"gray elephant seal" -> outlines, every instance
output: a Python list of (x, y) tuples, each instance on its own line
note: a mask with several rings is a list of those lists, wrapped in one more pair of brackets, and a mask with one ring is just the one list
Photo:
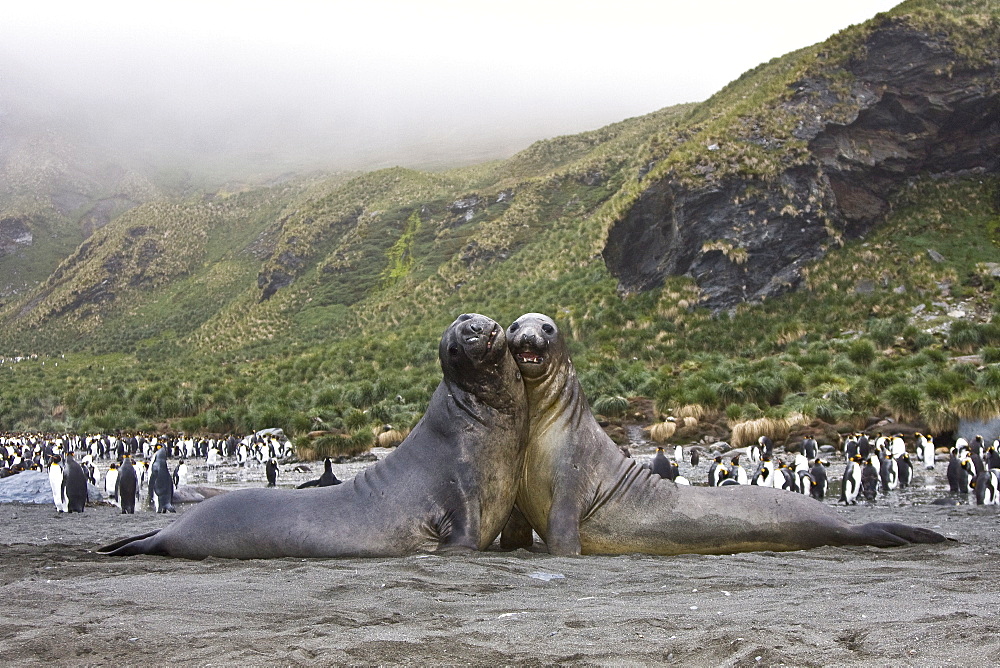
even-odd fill
[[(680, 486), (649, 471), (623, 455), (597, 423), (584, 396), (560, 332), (551, 318), (532, 312), (520, 317), (508, 328), (508, 344), (525, 380), (529, 407), (529, 433), (524, 472), (518, 489), (517, 506), (527, 523), (542, 537), (551, 553), (558, 555), (644, 553), (668, 555), (684, 553), (718, 554), (764, 550), (795, 550), (827, 545), (871, 545), (883, 547), (945, 541), (944, 537), (932, 531), (899, 524), (876, 523), (854, 526), (842, 522), (827, 506), (810, 498), (780, 490), (741, 485), (710, 488)], [(530, 542), (530, 532), (516, 513), (501, 540), (505, 547), (524, 546)]]
[(486, 316), (465, 313), (446, 329), (438, 350), (444, 377), (432, 397), (425, 415), (395, 451), (345, 484), (300, 490), (256, 488), (233, 491), (204, 501), (163, 530), (118, 541), (97, 551), (113, 555), (153, 554), (198, 559), (210, 556), (237, 558), (397, 556), (426, 551), (465, 551), (486, 549), (500, 533), (513, 507), (527, 434), (527, 413), (524, 389), (517, 367), (507, 349), (504, 329)]

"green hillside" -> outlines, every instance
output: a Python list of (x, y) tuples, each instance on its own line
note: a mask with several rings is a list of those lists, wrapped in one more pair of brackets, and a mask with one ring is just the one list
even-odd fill
[[(38, 357), (0, 366), (0, 429), (247, 431), (277, 425), (304, 439), (310, 430), (339, 430), (358, 447), (370, 444), (373, 427), (413, 425), (438, 381), (436, 349), (441, 330), (462, 311), (482, 312), (506, 324), (525, 311), (548, 312), (567, 333), (591, 403), (613, 414), (619, 397), (649, 397), (660, 414), (690, 414), (731, 426), (761, 417), (862, 427), (874, 415), (889, 415), (940, 431), (954, 428), (959, 418), (1000, 415), (1000, 334), (995, 263), (1000, 242), (1000, 181), (995, 171), (953, 172), (929, 168), (893, 194), (887, 215), (860, 239), (829, 222), (829, 239), (804, 270), (800, 288), (775, 299), (716, 310), (699, 308), (700, 288), (690, 276), (672, 276), (653, 289), (623, 294), (602, 257), (609, 233), (658, 182), (701, 187), (708, 180), (738, 179), (746, 190), (781, 190), (781, 170), (810, 164), (805, 141), (795, 138), (806, 113), (794, 83), (821, 79), (846, 101), (852, 84), (842, 67), (860, 57), (871, 32), (895, 25), (936, 35), (960, 69), (997, 61), (1000, 12), (993, 3), (912, 1), (820, 44), (762, 64), (702, 104), (677, 106), (578, 135), (541, 141), (507, 160), (435, 174), (397, 168), (357, 175), (312, 176), (272, 186), (197, 194), (183, 199), (156, 197), (119, 215), (66, 254), (36, 290), (0, 305), (0, 355)], [(720, 251), (734, 264), (742, 262), (741, 249), (707, 237), (701, 252)], [(848, 122), (858, 105), (844, 101), (830, 123)], [(805, 201), (808, 194), (789, 192), (788, 201)]]

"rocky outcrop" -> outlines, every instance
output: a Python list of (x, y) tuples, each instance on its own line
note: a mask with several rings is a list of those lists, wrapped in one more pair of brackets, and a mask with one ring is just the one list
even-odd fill
[(0, 257), (14, 252), (19, 248), (27, 247), (31, 245), (33, 241), (33, 234), (27, 220), (22, 217), (5, 217), (0, 219)]
[[(797, 287), (803, 266), (823, 255), (834, 240), (862, 237), (885, 218), (891, 196), (913, 176), (1000, 171), (1000, 96), (997, 59), (979, 67), (965, 66), (942, 38), (914, 29), (901, 19), (889, 19), (871, 33), (858, 57), (846, 65), (853, 82), (843, 91), (821, 77), (797, 82), (782, 108), (800, 117), (794, 138), (808, 143), (808, 154), (767, 182), (750, 183), (737, 176), (704, 179), (703, 186), (669, 176), (646, 185), (638, 199), (610, 231), (602, 256), (623, 292), (643, 291), (660, 285), (668, 275), (689, 275), (699, 284), (703, 305), (717, 311), (745, 301), (759, 301)], [(769, 141), (750, 132), (742, 140), (758, 143)], [(843, 106), (853, 108), (844, 122)]]
[(285, 251), (273, 259), (272, 263), (258, 274), (257, 285), (261, 292), (259, 301), (263, 302), (269, 299), (279, 290), (292, 284), (296, 276), (305, 263), (305, 259), (289, 251)]

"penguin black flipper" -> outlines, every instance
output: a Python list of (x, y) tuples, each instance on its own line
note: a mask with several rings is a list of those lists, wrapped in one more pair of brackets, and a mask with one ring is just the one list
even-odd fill
[(123, 539), (97, 549), (96, 553), (105, 554), (111, 556), (131, 556), (143, 554), (161, 554), (165, 555), (167, 553), (150, 550), (149, 539), (159, 533), (161, 529), (157, 529), (146, 533)]
[(873, 545), (879, 547), (891, 547), (915, 544), (936, 544), (956, 539), (951, 539), (931, 530), (898, 523), (890, 523), (872, 522), (857, 527), (857, 531), (863, 540), (862, 544)]
[(311, 487), (315, 487), (319, 485), (319, 479), (315, 479), (313, 480), (307, 481), (297, 486), (296, 489), (302, 489)]

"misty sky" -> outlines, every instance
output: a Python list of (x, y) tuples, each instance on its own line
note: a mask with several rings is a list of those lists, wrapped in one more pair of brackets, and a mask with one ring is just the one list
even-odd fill
[(381, 0), (306, 2), (300, 0), (65, 2), (37, 1), (5, 3), (0, 28), (0, 107), (13, 96), (53, 116), (67, 115), (100, 131), (102, 139), (124, 148), (189, 150), (226, 155), (251, 154), (278, 162), (311, 154), (318, 163), (338, 168), (454, 159), (469, 161), (522, 148), (534, 139), (582, 131), (677, 103), (702, 100), (759, 63), (822, 40), (897, 4), (896, 0), (690, 0), (524, 1)]

